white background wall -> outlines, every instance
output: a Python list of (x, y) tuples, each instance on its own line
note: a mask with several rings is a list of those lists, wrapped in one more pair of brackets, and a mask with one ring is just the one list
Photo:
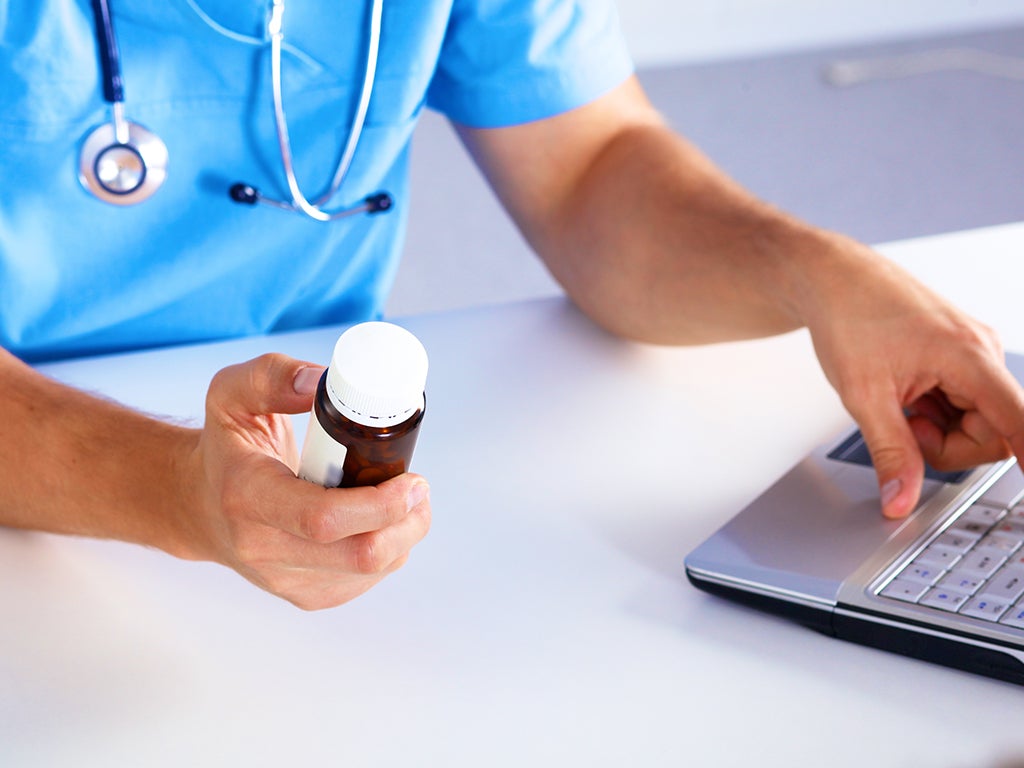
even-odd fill
[(641, 66), (711, 60), (896, 38), (990, 28), (1006, 23), (1024, 23), (1024, 0), (618, 0), (619, 12), (636, 61)]

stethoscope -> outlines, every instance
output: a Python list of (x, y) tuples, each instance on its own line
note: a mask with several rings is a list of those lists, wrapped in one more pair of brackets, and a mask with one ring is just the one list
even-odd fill
[[(162, 140), (146, 128), (124, 118), (124, 91), (117, 43), (107, 0), (92, 0), (105, 101), (111, 104), (112, 120), (93, 129), (84, 140), (79, 159), (79, 178), (83, 186), (101, 200), (118, 205), (132, 205), (146, 200), (160, 187), (166, 176), (168, 152)], [(351, 127), (329, 187), (322, 195), (311, 201), (302, 193), (294, 172), (288, 126), (283, 103), (281, 76), (284, 0), (273, 0), (267, 26), (271, 47), (272, 84), (275, 125), (281, 158), (291, 200), (283, 201), (264, 196), (255, 186), (240, 182), (230, 186), (229, 195), (234, 201), (252, 205), (262, 203), (286, 210), (300, 212), (318, 221), (328, 221), (361, 213), (377, 214), (393, 207), (393, 198), (386, 191), (372, 194), (353, 206), (331, 211), (322, 208), (340, 189), (348, 172), (365, 122), (377, 67), (383, 0), (373, 0), (367, 60), (358, 103)]]

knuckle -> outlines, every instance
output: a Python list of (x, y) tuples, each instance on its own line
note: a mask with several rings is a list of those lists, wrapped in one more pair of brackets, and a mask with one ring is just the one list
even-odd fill
[(237, 366), (228, 366), (217, 371), (211, 379), (207, 392), (206, 399), (206, 403), (207, 411), (212, 411), (218, 407), (225, 397), (225, 393), (230, 387), (229, 381), (235, 373)]
[(269, 391), (273, 386), (277, 378), (277, 374), (283, 366), (283, 356), (278, 353), (265, 353), (253, 359), (249, 367), (249, 381), (253, 390), (259, 392)]
[(338, 518), (333, 509), (328, 508), (309, 511), (300, 518), (304, 537), (313, 542), (321, 544), (329, 544), (340, 538), (339, 531)]
[(990, 325), (983, 323), (978, 323), (979, 332), (989, 345), (997, 349), (1002, 349), (1002, 342), (999, 333)]
[(360, 536), (354, 543), (354, 565), (357, 573), (367, 576), (379, 575), (385, 572), (390, 562), (384, 555), (382, 538), (379, 532), (373, 532)]
[(994, 328), (983, 322), (971, 318), (969, 325), (970, 329), (970, 334), (979, 344), (987, 344), (998, 343), (998, 335)]
[(224, 383), (225, 379), (229, 377), (232, 366), (222, 368), (215, 373), (211, 380), (210, 389), (211, 393), (217, 391)]
[(954, 331), (954, 339), (967, 348), (975, 350), (979, 355), (992, 354), (1002, 355), (1002, 343), (997, 332), (990, 326), (972, 319), (968, 319), (958, 324)]

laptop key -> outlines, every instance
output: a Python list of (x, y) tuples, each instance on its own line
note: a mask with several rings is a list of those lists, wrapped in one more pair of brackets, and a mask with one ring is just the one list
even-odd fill
[(948, 573), (938, 582), (937, 586), (947, 589), (951, 589), (955, 591), (973, 595), (984, 582), (984, 579), (964, 573)]
[(946, 531), (934, 540), (933, 544), (955, 550), (961, 554), (972, 548), (977, 541), (976, 537), (956, 532)]
[(951, 612), (955, 612), (968, 600), (968, 595), (949, 589), (936, 587), (929, 590), (920, 600), (920, 604)]
[(1004, 556), (1008, 556), (1014, 552), (1020, 547), (1022, 542), (1019, 538), (995, 531), (986, 535), (982, 540), (978, 542), (978, 549), (997, 550), (1001, 552)]
[(1012, 525), (1014, 524), (1018, 525), (1024, 523), (1024, 499), (1018, 505), (1010, 509), (1005, 516), (1000, 521)]
[(1000, 619), (1000, 623), (1018, 628), (1024, 628), (1024, 604), (1018, 604), (1012, 608)]
[(972, 536), (976, 539), (980, 538), (990, 530), (991, 524), (967, 518), (961, 517), (954, 521), (947, 531)]
[(1017, 517), (1008, 517), (997, 523), (993, 529), (996, 532), (1019, 539), (1024, 539), (1024, 519)]
[(913, 564), (926, 564), (938, 566), (947, 569), (951, 567), (961, 559), (961, 553), (956, 550), (936, 543), (930, 545), (915, 558)]
[(907, 602), (917, 602), (920, 597), (928, 590), (929, 586), (921, 583), (900, 578), (893, 580), (879, 593), (884, 596)]
[(912, 563), (900, 572), (899, 579), (931, 586), (940, 578), (945, 571), (941, 567), (932, 565), (925, 563)]
[(1015, 603), (1024, 593), (1024, 569), (1015, 567), (1001, 569), (980, 591), (980, 595), (989, 599), (1003, 601), (1009, 604)]
[(988, 525), (989, 526), (993, 525), (1006, 515), (1006, 511), (1002, 508), (991, 506), (981, 503), (975, 503), (962, 514), (961, 519), (969, 520)]
[(957, 573), (966, 573), (988, 579), (1006, 560), (1006, 556), (995, 551), (971, 551), (958, 562), (953, 570)]
[(993, 622), (997, 622), (1010, 606), (1009, 601), (995, 600), (980, 596), (974, 598), (964, 606), (960, 612), (961, 614)]

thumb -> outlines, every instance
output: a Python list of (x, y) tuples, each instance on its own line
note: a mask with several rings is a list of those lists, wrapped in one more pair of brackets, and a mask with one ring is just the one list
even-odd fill
[(911, 513), (919, 501), (924, 472), (924, 460), (911, 428), (901, 408), (894, 402), (887, 406), (876, 403), (877, 408), (857, 418), (878, 479), (883, 513), (886, 518), (902, 518)]
[(207, 407), (242, 416), (246, 414), (301, 413), (310, 409), (319, 378), (325, 370), (323, 366), (294, 359), (282, 354), (270, 353), (246, 362), (224, 368), (216, 374), (211, 382), (207, 399)]

